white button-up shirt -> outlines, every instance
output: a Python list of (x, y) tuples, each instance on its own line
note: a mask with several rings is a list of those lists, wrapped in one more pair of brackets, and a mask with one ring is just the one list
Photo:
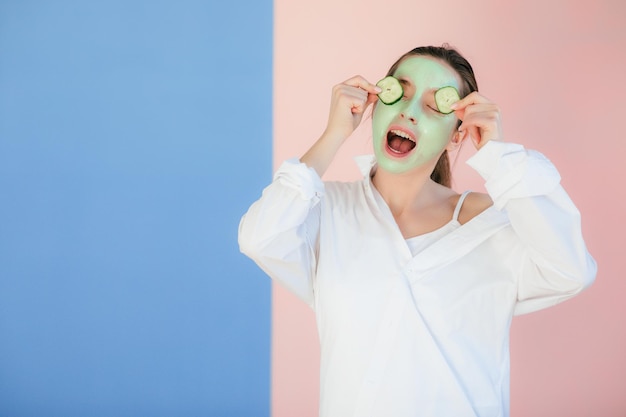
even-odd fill
[(581, 234), (580, 214), (560, 185), (559, 173), (543, 155), (514, 144), (490, 141), (467, 162), (483, 176), (494, 205), (413, 256), (389, 209), (376, 195), (369, 175), (373, 164), (367, 164), (363, 179), (355, 182), (323, 182), (315, 172), (295, 159), (284, 162), (272, 182), (244, 216), (239, 226), (239, 247), (267, 273), (311, 306), (315, 311), (321, 347), (320, 415), (326, 417), (368, 416), (385, 417), (504, 417), (509, 415), (509, 329), (512, 316), (548, 307), (571, 297), (593, 282), (597, 266), (587, 250)]

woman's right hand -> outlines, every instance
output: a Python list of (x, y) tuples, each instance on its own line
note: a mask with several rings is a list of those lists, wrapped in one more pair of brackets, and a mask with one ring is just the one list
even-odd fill
[(333, 87), (329, 117), (326, 129), (322, 135), (301, 158), (301, 162), (314, 169), (320, 177), (324, 174), (339, 149), (344, 142), (352, 133), (360, 123), (366, 108), (377, 100), (377, 95), (382, 89), (370, 83), (361, 76), (355, 76), (344, 82)]
[(343, 143), (352, 133), (360, 123), (364, 113), (369, 106), (377, 100), (377, 95), (382, 90), (361, 76), (355, 76), (333, 87), (328, 123), (324, 135), (330, 137)]

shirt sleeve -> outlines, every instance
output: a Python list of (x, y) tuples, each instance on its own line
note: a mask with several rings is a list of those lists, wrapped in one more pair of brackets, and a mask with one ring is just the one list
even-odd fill
[(238, 237), (240, 251), (256, 262), (259, 267), (312, 307), (314, 303), (313, 282), (316, 267), (317, 247), (320, 219), (320, 201), (324, 194), (324, 184), (316, 172), (295, 158), (284, 162), (277, 171), (271, 184), (265, 188), (260, 199), (254, 203), (240, 221)]
[(515, 309), (516, 315), (533, 312), (556, 304), (574, 296), (594, 282), (598, 266), (587, 250), (582, 234), (580, 213), (560, 184), (560, 175), (552, 163), (543, 155), (517, 144), (490, 141), (467, 161), (486, 181), (485, 186), (497, 209), (506, 211), (513, 229), (524, 247), (524, 255), (519, 269), (518, 284), (518, 299)]

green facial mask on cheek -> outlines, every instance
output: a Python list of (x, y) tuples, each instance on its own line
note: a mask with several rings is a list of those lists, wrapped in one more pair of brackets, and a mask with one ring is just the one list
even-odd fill
[[(457, 120), (453, 115), (443, 115), (432, 108), (427, 104), (433, 101), (432, 95), (434, 90), (447, 86), (452, 86), (458, 89), (459, 82), (454, 71), (446, 65), (428, 57), (418, 56), (413, 56), (402, 61), (395, 72), (394, 76), (408, 81), (411, 85), (410, 94), (394, 104), (388, 105), (377, 103), (373, 116), (372, 122), (374, 150), (378, 164), (382, 169), (394, 173), (403, 173), (432, 161), (435, 157), (439, 156), (449, 142)], [(403, 156), (397, 156), (387, 149), (387, 134), (394, 126), (409, 130), (413, 133), (417, 140), (416, 147)]]

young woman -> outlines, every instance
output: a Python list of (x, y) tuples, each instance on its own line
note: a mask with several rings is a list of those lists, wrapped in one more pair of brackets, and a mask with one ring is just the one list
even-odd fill
[[(513, 316), (546, 308), (573, 296), (593, 282), (597, 268), (582, 239), (579, 213), (562, 188), (557, 170), (543, 155), (503, 141), (498, 107), (479, 93), (471, 65), (456, 51), (447, 47), (419, 47), (402, 56), (388, 71), (403, 87), (402, 99), (392, 104), (377, 103), (381, 89), (358, 75), (333, 88), (329, 121), (323, 134), (300, 160), (286, 160), (260, 198), (242, 218), (239, 231), (240, 249), (268, 273), (315, 309), (321, 345), (321, 416), (408, 416), (492, 417), (509, 415), (509, 327)], [(341, 145), (361, 121), (365, 109), (374, 104), (372, 119), (374, 157), (361, 162), (364, 178), (353, 183), (324, 182), (320, 179)], [(469, 139), (479, 151), (467, 162), (485, 178), (487, 194), (465, 192), (460, 195), (451, 189), (448, 153)], [(440, 88), (454, 86), (461, 98), (449, 114), (441, 113), (434, 95)]]

